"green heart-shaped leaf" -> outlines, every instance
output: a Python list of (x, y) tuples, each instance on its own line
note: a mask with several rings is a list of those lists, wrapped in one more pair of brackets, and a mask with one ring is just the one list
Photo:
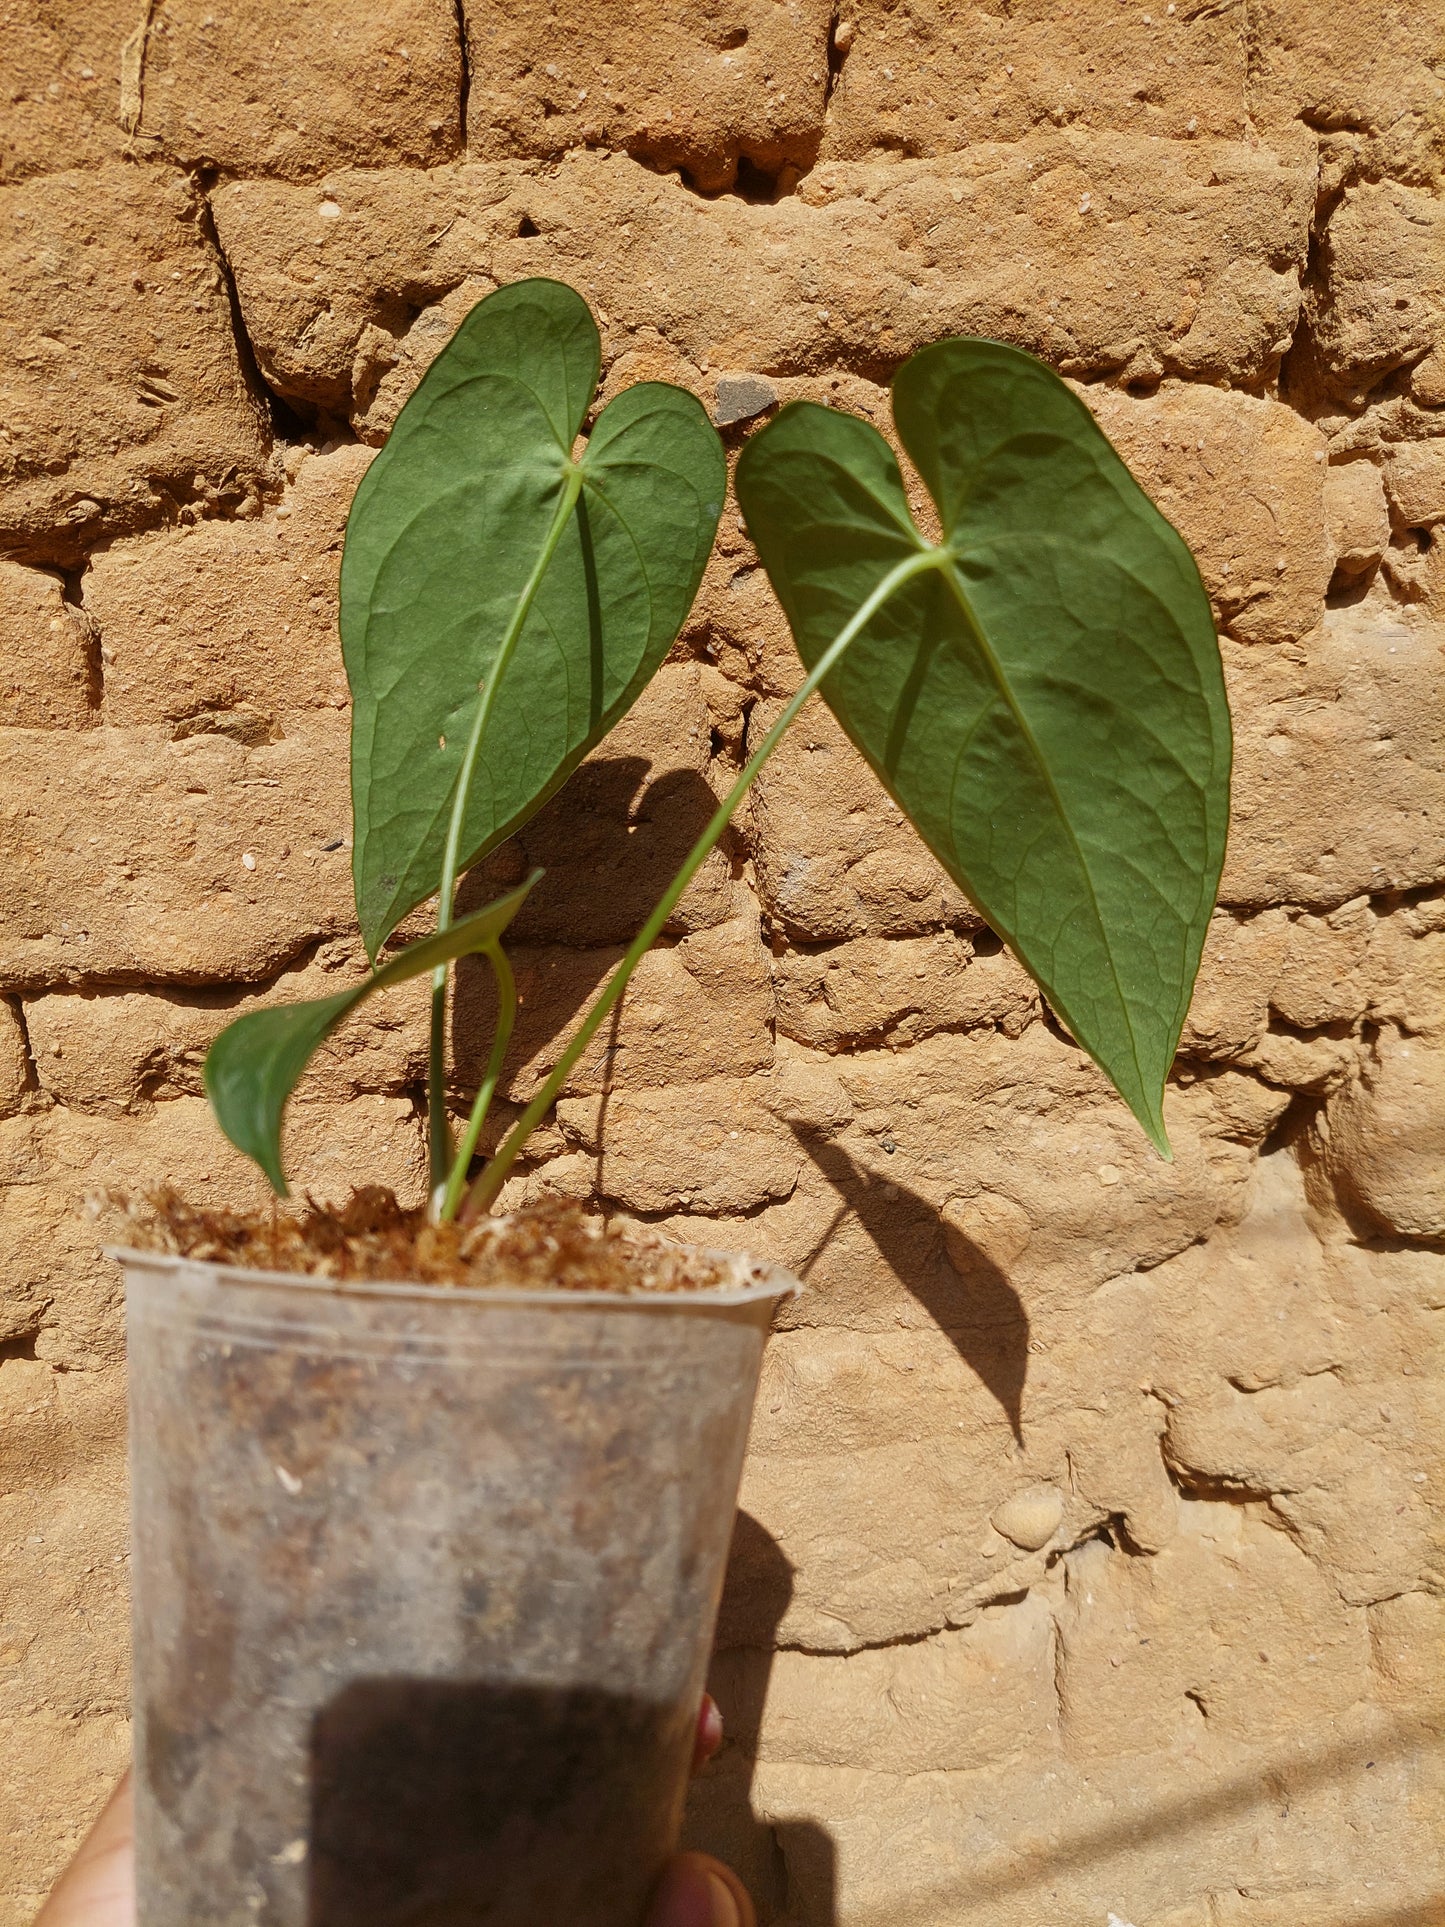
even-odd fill
[(260, 1166), (279, 1196), (287, 1195), (280, 1141), (284, 1108), (309, 1058), (331, 1030), (355, 1007), (379, 990), (424, 974), (461, 956), (495, 945), (542, 872), (538, 869), (515, 890), (449, 928), (407, 948), (359, 984), (333, 996), (249, 1013), (230, 1024), (214, 1041), (205, 1060), (203, 1082), (217, 1119), (230, 1141)]
[[(1166, 1156), (1161, 1093), (1184, 1020), (1224, 857), (1231, 740), (1220, 658), (1207, 598), (1185, 542), (1144, 495), (1083, 404), (1047, 367), (1020, 351), (989, 341), (953, 338), (914, 355), (892, 385), (897, 432), (933, 496), (944, 532), (937, 565), (901, 583), (821, 684), (831, 709), (943, 865), (1036, 978), (1081, 1045), (1098, 1061)], [(910, 517), (898, 466), (881, 435), (860, 420), (804, 402), (787, 407), (745, 447), (735, 483), (743, 512), (805, 662), (810, 668), (890, 571), (928, 545)]]
[[(355, 890), (362, 933), (371, 956), (402, 916), (437, 889), (459, 769), (484, 683), (552, 532), (600, 367), (600, 338), (585, 301), (562, 283), (533, 279), (503, 288), (477, 304), (421, 381), (358, 490), (349, 518), (341, 577), (341, 634), (353, 701), (352, 758)], [(581, 457), (581, 496), (556, 545), (497, 687), (470, 784), (459, 855), (462, 869), (496, 846), (545, 801), (634, 701), (668, 651), (687, 614), (712, 545), (726, 487), (720, 439), (694, 396), (665, 384), (646, 382), (624, 392), (601, 413)]]

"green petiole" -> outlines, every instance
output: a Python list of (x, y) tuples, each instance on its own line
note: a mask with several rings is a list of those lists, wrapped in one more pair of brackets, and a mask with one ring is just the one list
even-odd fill
[(719, 841), (742, 800), (805, 703), (882, 606), (906, 581), (947, 561), (949, 552), (929, 545), (895, 566), (860, 606), (784, 708), (710, 820), (543, 1085), (513, 1125), (490, 1162), (472, 1186), (461, 1215), (472, 1221), (491, 1208), (531, 1133), (550, 1108), (602, 1022), (618, 1002), (639, 962), (655, 943), (696, 872)]
[(518, 1002), (514, 974), (499, 942), (486, 946), (485, 952), (492, 969), (498, 993), (498, 1012), (495, 1032), (486, 1071), (473, 1104), (467, 1127), (448, 1176), (437, 1215), (443, 1223), (455, 1217), (464, 1197), (468, 1171), (498, 1084), (515, 1023)]

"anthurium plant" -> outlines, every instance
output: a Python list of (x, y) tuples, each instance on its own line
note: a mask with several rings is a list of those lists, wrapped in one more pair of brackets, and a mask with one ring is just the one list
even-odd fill
[[(530, 818), (637, 698), (679, 634), (711, 549), (726, 487), (724, 449), (696, 398), (668, 384), (640, 383), (608, 403), (583, 437), (600, 370), (599, 333), (582, 297), (560, 283), (534, 279), (499, 290), (474, 308), (416, 390), (358, 491), (348, 525), (341, 579), (341, 637), (352, 697), (353, 868), (360, 929), (372, 962), (404, 916), (435, 895), (438, 927), (338, 997), (248, 1013), (220, 1035), (207, 1058), (206, 1084), (222, 1128), (284, 1194), (283, 1108), (313, 1049), (374, 990), (428, 972), (434, 980), (428, 1108), (433, 1213), (442, 1219), (489, 1210), (524, 1146), (805, 702), (818, 692), (937, 859), (1028, 969), (1076, 1040), (1100, 1064), (1161, 1154), (1169, 1155), (1161, 1104), (1222, 871), (1228, 812), (1231, 731), (1210, 607), (1187, 545), (1144, 494), (1078, 397), (1045, 364), (986, 339), (945, 339), (909, 359), (891, 386), (896, 433), (933, 504), (937, 541), (914, 520), (899, 462), (878, 430), (847, 413), (801, 401), (785, 407), (743, 447), (734, 483), (747, 526), (790, 625), (805, 672), (539, 1089), (481, 1169), (472, 1168), (510, 1040), (516, 997), (502, 939), (536, 876), (480, 912), (454, 920), (458, 877)], [(498, 980), (498, 1017), (489, 1063), (458, 1143), (446, 1117), (447, 972), (466, 953), (483, 954)]]

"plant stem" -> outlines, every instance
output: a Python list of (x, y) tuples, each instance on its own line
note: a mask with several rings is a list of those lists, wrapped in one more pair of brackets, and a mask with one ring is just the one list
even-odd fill
[[(439, 967), (433, 974), (431, 1001), (428, 1083), (428, 1120), (429, 1168), (432, 1197), (435, 1202), (444, 1183), (452, 1157), (451, 1135), (446, 1110), (445, 1050), (446, 1040), (446, 992), (447, 970)], [(439, 914), (438, 929), (449, 927), (442, 923)]]
[(886, 575), (823, 654), (765, 736), (702, 833), (548, 1077), (516, 1122), (470, 1191), (462, 1216), (472, 1220), (490, 1208), (531, 1132), (547, 1112), (610, 1009), (619, 1001), (638, 963), (660, 935), (690, 881), (720, 839), (742, 799), (804, 705), (877, 611), (907, 580), (948, 560), (948, 550), (928, 545), (904, 560)]
[(493, 1042), (485, 1074), (476, 1096), (465, 1132), (448, 1176), (438, 1215), (443, 1223), (456, 1216), (465, 1191), (468, 1171), (499, 1080), (514, 1026), (518, 1003), (514, 974), (499, 942), (486, 945), (484, 952), (493, 971), (498, 993), (498, 1010)]
[[(440, 933), (451, 926), (466, 813), (478, 755), (502, 677), (514, 652), (530, 609), (582, 489), (583, 470), (569, 459), (559, 503), (546, 538), (486, 676), (457, 777), (439, 885), (437, 928)], [(430, 1182), (434, 1210), (444, 1186), (450, 1196), (453, 1159), (446, 1105), (445, 1051), (447, 966), (433, 973), (428, 1084), (428, 1121)], [(458, 1161), (464, 1177), (470, 1152)]]

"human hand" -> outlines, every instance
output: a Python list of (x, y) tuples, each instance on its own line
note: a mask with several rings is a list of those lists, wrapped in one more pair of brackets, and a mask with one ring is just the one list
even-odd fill
[[(734, 1872), (710, 1856), (690, 1853), (677, 1856), (665, 1872), (645, 1927), (756, 1927), (755, 1913), (749, 1896)], [(712, 1698), (706, 1694), (699, 1710), (692, 1767), (695, 1771), (708, 1761), (722, 1744), (723, 1730), (720, 1712)]]
[(135, 1907), (133, 1806), (131, 1776), (128, 1770), (38, 1916), (34, 1927), (134, 1927)]
[[(34, 1923), (34, 1927), (135, 1927), (132, 1777), (127, 1773)], [(756, 1927), (753, 1905), (735, 1874), (708, 1855), (684, 1854), (674, 1859), (664, 1876), (645, 1927)], [(722, 1742), (721, 1720), (713, 1700), (705, 1697), (699, 1716), (693, 1768), (706, 1762)]]

